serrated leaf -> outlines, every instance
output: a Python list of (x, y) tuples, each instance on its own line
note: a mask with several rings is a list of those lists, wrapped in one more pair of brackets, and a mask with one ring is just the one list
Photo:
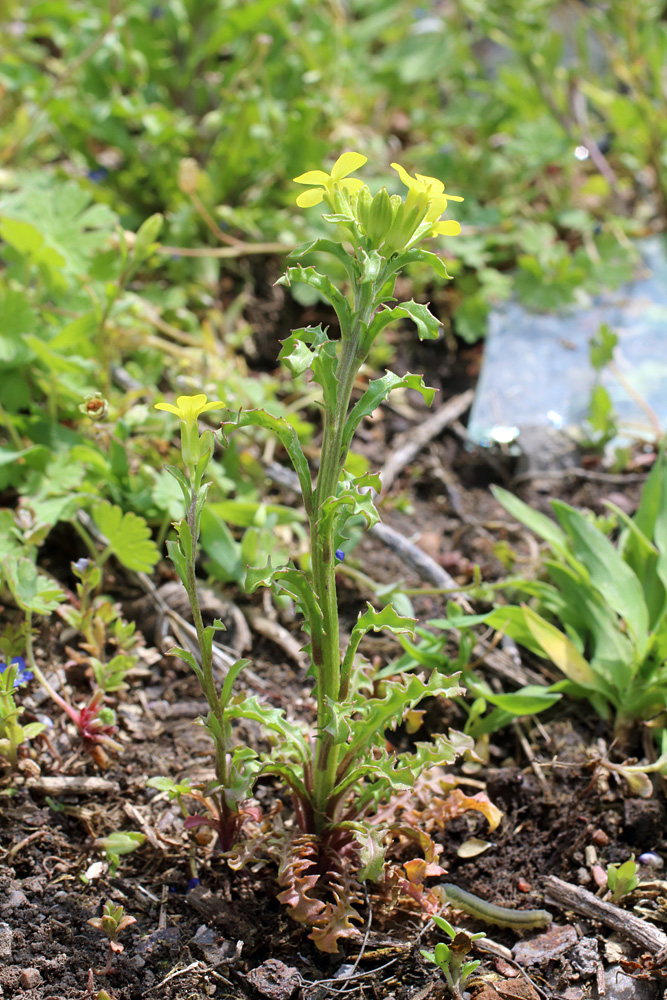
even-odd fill
[(297, 258), (302, 257), (311, 252), (325, 252), (335, 256), (345, 268), (351, 280), (356, 280), (358, 272), (358, 267), (355, 259), (348, 254), (340, 244), (324, 238), (320, 238), (303, 244), (298, 247), (287, 256), (290, 258)]
[(426, 305), (411, 300), (394, 307), (385, 309), (377, 313), (370, 324), (364, 339), (369, 348), (380, 333), (387, 325), (403, 318), (409, 318), (415, 323), (420, 340), (434, 340), (438, 338), (441, 325), (439, 320), (431, 313)]
[(442, 258), (432, 252), (421, 249), (414, 249), (398, 255), (392, 263), (396, 264), (396, 270), (412, 263), (419, 262), (428, 263), (439, 277), (446, 278), (451, 280), (451, 276), (447, 271), (446, 265)]
[(295, 430), (283, 417), (275, 417), (263, 410), (248, 410), (240, 412), (234, 421), (222, 421), (222, 428), (223, 438), (235, 429), (250, 426), (258, 426), (272, 431), (280, 440), (287, 452), (299, 479), (306, 512), (309, 513), (312, 507), (312, 485), (309, 466)]
[(289, 286), (294, 282), (299, 282), (315, 289), (331, 303), (338, 317), (342, 336), (346, 337), (350, 332), (352, 311), (349, 302), (345, 297), (335, 286), (328, 277), (317, 272), (314, 267), (297, 268), (287, 268), (285, 274), (275, 283)]
[(150, 530), (145, 520), (131, 511), (123, 513), (121, 508), (104, 501), (92, 507), (92, 516), (96, 526), (105, 538), (109, 548), (123, 566), (132, 571), (149, 573), (160, 558), (160, 553), (150, 536)]
[(388, 371), (385, 375), (378, 379), (371, 381), (364, 393), (352, 409), (347, 419), (344, 428), (341, 449), (345, 453), (350, 446), (355, 432), (362, 419), (372, 415), (380, 404), (388, 397), (392, 390), (401, 387), (409, 388), (415, 390), (421, 394), (428, 405), (432, 403), (436, 390), (425, 385), (422, 376), (407, 373), (402, 377)]

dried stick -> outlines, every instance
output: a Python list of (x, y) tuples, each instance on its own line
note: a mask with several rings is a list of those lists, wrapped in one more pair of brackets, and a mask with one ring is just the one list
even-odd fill
[(568, 909), (605, 924), (624, 937), (652, 953), (667, 956), (667, 935), (662, 932), (649, 922), (642, 919), (611, 903), (603, 901), (585, 889), (573, 885), (553, 876), (548, 876), (545, 881), (545, 891), (550, 901), (564, 909)]
[(416, 426), (398, 436), (392, 446), (392, 452), (380, 472), (383, 494), (387, 492), (399, 474), (417, 455), (426, 444), (434, 438), (449, 424), (460, 417), (471, 405), (474, 394), (472, 389), (450, 399), (434, 413)]

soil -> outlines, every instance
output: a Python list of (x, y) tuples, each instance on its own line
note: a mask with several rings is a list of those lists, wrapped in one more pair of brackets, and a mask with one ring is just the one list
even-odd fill
[[(60, 721), (16, 774), (0, 778), (0, 996), (39, 1000), (94, 998), (102, 988), (116, 1000), (211, 997), (322, 1000), (340, 995), (378, 1000), (435, 1000), (452, 995), (443, 978), (419, 953), (440, 939), (415, 908), (385, 906), (380, 892), (370, 886), (365, 913), (372, 913), (367, 937), (341, 942), (339, 955), (322, 955), (276, 899), (275, 869), (252, 867), (232, 872), (204, 834), (197, 849), (198, 884), (191, 885), (187, 836), (177, 806), (145, 782), (158, 774), (206, 781), (212, 774), (209, 738), (194, 722), (202, 704), (195, 677), (181, 662), (158, 652), (142, 591), (120, 570), (105, 585), (144, 630), (147, 642), (129, 691), (115, 699), (123, 750), (104, 771), (79, 750), (72, 728)], [(495, 903), (515, 907), (545, 907), (543, 881), (549, 874), (596, 891), (594, 866), (625, 861), (632, 853), (660, 865), (666, 850), (664, 789), (657, 785), (651, 799), (633, 798), (627, 786), (598, 763), (601, 758), (624, 759), (612, 746), (610, 731), (585, 704), (567, 701), (547, 715), (511, 726), (493, 736), (488, 764), (473, 771), (460, 763), (449, 770), (475, 791), (483, 788), (505, 816), (493, 834), (480, 814), (471, 812), (450, 822), (441, 840), (447, 879)], [(535, 558), (535, 543), (502, 510), (488, 491), (489, 482), (511, 483), (512, 466), (505, 456), (489, 456), (464, 444), (459, 434), (448, 429), (405, 470), (382, 507), (382, 520), (414, 539), (462, 585), (470, 582), (476, 564), (486, 580), (503, 575), (497, 544), (509, 545), (528, 563)], [(479, 999), (551, 997), (575, 1000), (589, 996), (648, 1000), (661, 996), (666, 983), (660, 967), (640, 949), (599, 924), (551, 906), (555, 921), (549, 931), (485, 928), (500, 949), (475, 952), (483, 962), (467, 989)], [(291, 705), (294, 715), (312, 719), (310, 688), (301, 665), (275, 641), (252, 632), (253, 668), (269, 701)], [(525, 480), (519, 495), (545, 511), (551, 495), (602, 513), (609, 497), (632, 512), (641, 486), (567, 476), (539, 485)], [(478, 352), (450, 356), (438, 345), (410, 346), (398, 339), (396, 369), (425, 370), (444, 398), (473, 384)], [(380, 465), (397, 435), (423, 418), (419, 404), (411, 399), (364, 428), (357, 447)], [(409, 587), (421, 584), (415, 574), (374, 538), (366, 535), (347, 562), (376, 580), (403, 579)], [(667, 887), (660, 867), (640, 866), (641, 887), (621, 902), (628, 909), (641, 903), (658, 924), (667, 922)], [(137, 920), (119, 936), (125, 950), (114, 955), (108, 974), (106, 937), (88, 923), (110, 899)], [(147, 842), (112, 869), (96, 841), (115, 830), (143, 831)], [(65, 661), (62, 621), (42, 622), (37, 657), (47, 670)], [(340, 575), (342, 622), (351, 623), (367, 594), (350, 576)], [(463, 723), (458, 706), (438, 701), (429, 706), (425, 725), (433, 732)], [(415, 609), (423, 620), (445, 613), (441, 596), (416, 598)], [(393, 641), (379, 636), (364, 651), (387, 660), (401, 651)], [(60, 562), (65, 567), (75, 541), (62, 533), (50, 544), (61, 547)], [(487, 848), (472, 858), (458, 851), (472, 836), (486, 842)], [(86, 676), (66, 678), (74, 701), (86, 694)], [(514, 962), (510, 949), (533, 942), (530, 964)], [(263, 781), (257, 796), (267, 807), (276, 799), (276, 786)], [(485, 929), (477, 920), (456, 914), (457, 923), (473, 932)], [(249, 724), (242, 736), (256, 746), (259, 734)], [(166, 565), (155, 574), (157, 586), (170, 576)], [(268, 611), (261, 595), (253, 599), (255, 612)], [(243, 604), (247, 599), (230, 591), (225, 598)], [(295, 623), (283, 623), (299, 639)]]

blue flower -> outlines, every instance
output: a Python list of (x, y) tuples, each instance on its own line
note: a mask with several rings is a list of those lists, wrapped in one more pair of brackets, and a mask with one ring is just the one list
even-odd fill
[(345, 552), (341, 549), (336, 549), (335, 552), (335, 556), (338, 560), (343, 561), (345, 558)]
[(77, 569), (80, 573), (84, 573), (87, 569), (90, 564), (90, 560), (84, 557), (83, 557), (72, 563), (73, 567)]
[[(33, 674), (27, 667), (25, 659), (18, 655), (11, 660), (10, 666), (17, 666), (20, 670), (14, 680), (13, 688), (18, 688), (29, 681), (33, 679)], [(2, 674), (8, 669), (7, 662), (0, 662), (0, 674)]]
[(107, 168), (102, 167), (98, 167), (94, 169), (87, 172), (87, 176), (89, 180), (96, 184), (101, 182), (105, 180), (109, 172)]

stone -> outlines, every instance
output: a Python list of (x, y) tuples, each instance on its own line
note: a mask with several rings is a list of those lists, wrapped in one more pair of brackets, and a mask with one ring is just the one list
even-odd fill
[(654, 1000), (657, 996), (656, 983), (649, 980), (631, 976), (624, 972), (620, 965), (609, 966), (605, 973), (605, 1000)]
[(0, 921), (0, 960), (7, 961), (11, 959), (12, 954), (13, 936), (13, 932), (10, 926), (3, 921)]
[(300, 986), (301, 978), (296, 968), (287, 966), (279, 960), (269, 959), (248, 973), (247, 978), (253, 987), (263, 996), (267, 997), (271, 1000), (288, 1000)]
[(19, 979), (19, 985), (24, 989), (32, 989), (38, 986), (42, 981), (42, 976), (38, 969), (30, 967), (22, 970)]

